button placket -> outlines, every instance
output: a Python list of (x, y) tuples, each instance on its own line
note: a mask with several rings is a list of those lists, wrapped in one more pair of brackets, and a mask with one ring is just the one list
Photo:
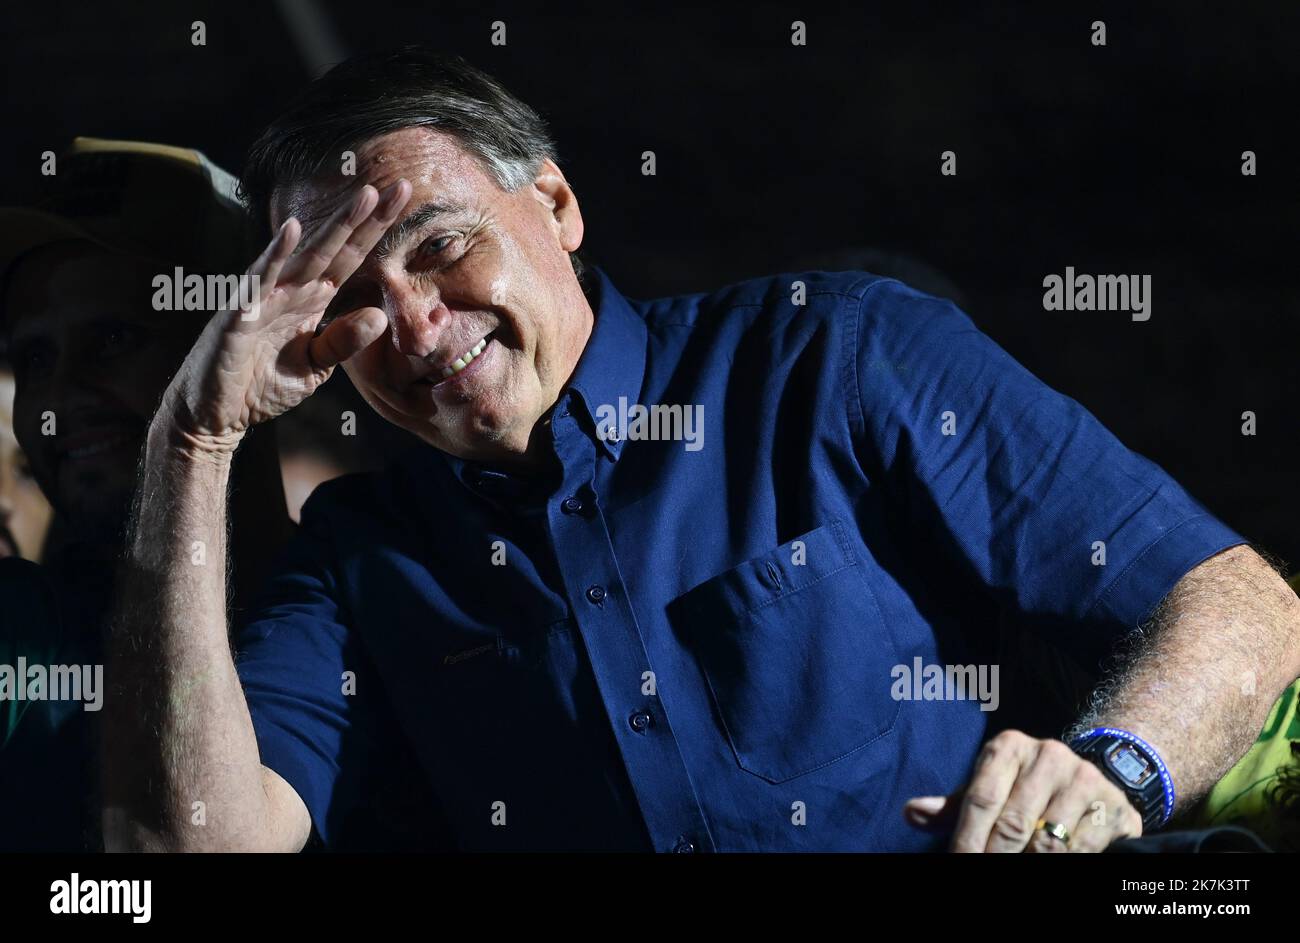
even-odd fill
[(711, 839), (671, 725), (661, 703), (649, 710), (640, 688), (640, 679), (650, 662), (614, 553), (594, 479), (598, 456), (595, 444), (562, 409), (552, 423), (552, 435), (564, 472), (558, 493), (567, 497), (551, 501), (547, 515), (556, 559), (571, 599), (575, 600), (573, 616), (587, 653), (603, 703), (644, 820), (656, 851), (677, 851), (683, 835), (690, 834), (689, 851), (696, 851), (701, 839), (710, 851)]

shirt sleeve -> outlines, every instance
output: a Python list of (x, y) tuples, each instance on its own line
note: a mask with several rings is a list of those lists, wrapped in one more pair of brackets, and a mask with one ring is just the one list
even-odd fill
[(1088, 662), (1101, 659), (1119, 637), (1146, 619), (1183, 574), (1214, 554), (1247, 541), (1213, 516), (1157, 465), (1128, 449), (1080, 404), (1048, 387), (980, 331), (956, 306), (888, 280), (869, 285), (858, 307), (855, 334), (849, 340), (858, 402), (850, 404), (851, 422), (860, 432), (857, 445), (865, 467), (881, 477), (909, 527), (919, 528), (922, 541), (982, 583), (1003, 607), (1059, 634), (1056, 640)]
[(304, 506), (302, 523), (236, 637), (236, 664), (258, 743), (261, 763), (285, 779), (304, 801), (317, 832), (328, 846), (363, 799), (356, 771), (370, 766), (360, 754), (372, 753), (384, 732), (376, 717), (376, 699), (366, 692), (376, 673), (365, 669), (365, 654), (349, 627), (334, 575), (329, 527), (317, 493)]

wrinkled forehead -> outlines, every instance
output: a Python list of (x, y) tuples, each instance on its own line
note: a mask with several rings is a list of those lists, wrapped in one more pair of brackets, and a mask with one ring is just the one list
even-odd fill
[(401, 178), (411, 182), (414, 197), (407, 206), (413, 208), (428, 200), (468, 206), (482, 205), (503, 192), (477, 158), (469, 152), (450, 134), (425, 128), (407, 128), (372, 139), (354, 153), (340, 152), (317, 177), (276, 189), (271, 198), (270, 215), (273, 230), (291, 216), (298, 218), (307, 236), (350, 200), (361, 187), (368, 184), (381, 191)]

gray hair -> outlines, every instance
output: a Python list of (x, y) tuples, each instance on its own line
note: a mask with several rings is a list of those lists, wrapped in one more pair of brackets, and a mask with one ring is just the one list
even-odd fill
[[(262, 232), (270, 231), (270, 203), (276, 190), (315, 178), (331, 169), (344, 151), (355, 151), (372, 139), (404, 128), (429, 127), (452, 135), (505, 192), (513, 192), (535, 180), (544, 160), (557, 161), (557, 148), (541, 115), (496, 80), (457, 56), (440, 54), (417, 47), (407, 47), (395, 52), (361, 55), (341, 63), (315, 81), (268, 126), (250, 148), (239, 190)], [(586, 268), (575, 252), (569, 255), (581, 280)]]

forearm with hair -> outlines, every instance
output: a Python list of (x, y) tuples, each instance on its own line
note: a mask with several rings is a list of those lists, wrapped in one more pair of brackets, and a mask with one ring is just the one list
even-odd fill
[(188, 448), (167, 432), (150, 431), (130, 528), (109, 645), (108, 694), (104, 711), (104, 826), (106, 847), (132, 850), (252, 847), (261, 835), (267, 812), (257, 745), (229, 647), (227, 613), (227, 498), (231, 453)]
[(1067, 733), (1067, 739), (1095, 725), (1126, 729), (1152, 744), (1170, 769), (1181, 810), (1204, 795), (1253, 744), (1278, 696), (1300, 673), (1300, 600), (1268, 563), (1249, 547), (1238, 545), (1198, 565), (1174, 586), (1144, 628), (1131, 640), (1123, 666), (1094, 693), (1088, 713)]

